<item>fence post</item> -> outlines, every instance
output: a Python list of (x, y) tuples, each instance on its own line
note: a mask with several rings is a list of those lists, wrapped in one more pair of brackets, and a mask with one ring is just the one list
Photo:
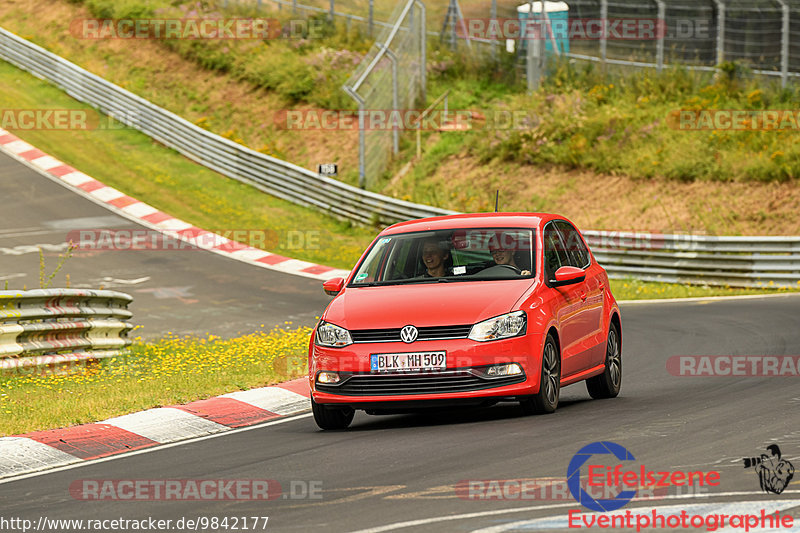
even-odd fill
[[(533, 37), (528, 37), (526, 51), (526, 60), (527, 88), (529, 93), (539, 88), (541, 77), (541, 28), (532, 32), (526, 30), (525, 34), (529, 35), (533, 34)], [(533, 0), (529, 1), (529, 12), (526, 20), (527, 24), (534, 24)], [(544, 11), (544, 4), (542, 1), (542, 10)]]
[(292, 10), (293, 14), (296, 14), (297, 12), (297, 0), (292, 0)]
[[(495, 21), (497, 17), (497, 0), (492, 0), (491, 4), (491, 8), (490, 15), (491, 21)], [(497, 61), (498, 52), (497, 48), (499, 47), (496, 40), (491, 46), (491, 53), (492, 61), (495, 62)]]
[[(659, 32), (657, 43), (656, 59), (657, 63), (657, 71), (660, 72), (663, 70), (664, 60), (664, 32)], [(657, 16), (660, 24), (663, 24), (664, 28), (666, 28), (666, 6), (664, 0), (656, 0), (658, 8), (658, 14)]]
[(420, 15), (418, 23), (420, 24), (420, 51), (421, 55), (420, 66), (420, 70), (421, 92), (422, 102), (426, 102), (427, 70), (426, 71), (427, 51), (427, 39), (426, 16), (426, 8), (424, 3), (417, 1), (416, 4), (420, 9)]
[(726, 16), (725, 5), (722, 0), (714, 0), (717, 10), (718, 21), (717, 26), (717, 39), (716, 62), (718, 66), (724, 62), (725, 40), (725, 20)]
[(373, 35), (373, 25), (374, 21), (373, 17), (374, 5), (374, 0), (369, 0), (369, 4), (368, 27), (368, 33), (370, 37)]
[[(393, 51), (383, 44), (383, 47), (392, 64), (392, 102), (393, 110), (397, 110), (399, 106), (398, 101), (398, 81), (397, 58)], [(396, 155), (399, 153), (399, 132), (397, 127), (393, 126), (392, 130), (393, 142), (393, 154)]]
[(343, 90), (349, 94), (358, 103), (359, 109), (358, 119), (359, 127), (359, 174), (358, 187), (364, 189), (366, 184), (365, 169), (365, 120), (364, 116), (365, 112), (365, 103), (363, 98), (354, 90), (346, 84), (342, 86)]
[(785, 0), (777, 0), (781, 6), (782, 14), (781, 50), (781, 84), (782, 88), (785, 88), (788, 82), (789, 52), (789, 42), (790, 36), (789, 32), (790, 24), (790, 9)]
[(605, 70), (607, 55), (608, 10), (608, 0), (601, 0), (600, 5), (600, 17), (602, 25), (602, 31), (600, 39), (600, 57), (603, 70), (604, 72)]
[(334, 21), (335, 7), (335, 0), (330, 0), (329, 5), (330, 5), (329, 12), (329, 19), (332, 23)]

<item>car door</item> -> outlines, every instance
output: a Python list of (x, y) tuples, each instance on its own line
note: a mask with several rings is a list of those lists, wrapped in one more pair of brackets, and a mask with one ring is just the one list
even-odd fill
[(565, 244), (569, 260), (571, 265), (585, 270), (586, 276), (583, 286), (586, 291), (579, 293), (584, 305), (583, 313), (584, 319), (581, 324), (586, 328), (581, 334), (580, 351), (587, 353), (586, 359), (587, 369), (600, 364), (604, 361), (605, 351), (605, 341), (602, 329), (602, 314), (605, 288), (599, 265), (592, 262), (590, 253), (579, 231), (570, 222), (563, 220), (554, 222), (559, 231)]
[(549, 281), (555, 279), (555, 273), (561, 266), (572, 266), (566, 245), (555, 223), (551, 221), (543, 229), (543, 249), (545, 284), (549, 287), (548, 291), (552, 302), (552, 307), (558, 324), (562, 363), (561, 368), (562, 380), (587, 368), (588, 363), (588, 355), (584, 353), (584, 349), (582, 344), (588, 328), (588, 319), (585, 315), (585, 306), (582, 297), (586, 290), (584, 282), (558, 287), (552, 286)]

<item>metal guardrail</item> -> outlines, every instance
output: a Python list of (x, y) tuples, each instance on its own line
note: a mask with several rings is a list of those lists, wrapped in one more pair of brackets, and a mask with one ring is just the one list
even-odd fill
[(0, 57), (40, 78), (50, 81), (78, 100), (89, 104), (119, 121), (142, 132), (191, 159), (224, 175), (249, 184), (267, 193), (298, 204), (314, 207), (340, 217), (367, 224), (389, 224), (399, 221), (453, 213), (450, 211), (395, 199), (360, 189), (312, 172), (296, 165), (260, 153), (205, 130), (178, 116), (143, 99), (0, 27)]
[(635, 278), (640, 280), (738, 287), (800, 288), (800, 237), (770, 237), (686, 235), (598, 231), (582, 232), (596, 258), (608, 272), (611, 278)]
[(134, 327), (126, 321), (133, 315), (126, 307), (134, 298), (124, 293), (104, 290), (56, 289), (25, 291), (0, 291), (0, 370), (15, 369), (103, 358), (118, 355), (121, 349), (131, 344), (126, 334)]

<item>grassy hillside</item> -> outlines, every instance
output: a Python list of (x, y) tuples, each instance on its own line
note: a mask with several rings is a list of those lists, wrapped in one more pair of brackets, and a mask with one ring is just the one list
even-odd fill
[[(507, 56), (501, 69), (439, 48), (433, 38), (429, 52), (429, 98), (450, 90), (449, 108), (478, 110), (489, 116), (499, 111), (522, 111), (535, 118), (522, 130), (477, 129), (470, 132), (423, 132), (423, 157), (417, 161), (413, 133), (401, 135), (401, 152), (385, 175), (374, 181), (373, 189), (401, 198), (468, 211), (489, 209), (498, 188), (505, 209), (558, 211), (585, 227), (736, 234), (797, 234), (800, 230), (800, 196), (795, 182), (800, 172), (800, 135), (795, 131), (682, 131), (669, 127), (669, 118), (679, 109), (788, 109), (800, 98), (797, 87), (786, 91), (761, 80), (748, 80), (741, 66), (732, 65), (720, 79), (678, 70), (657, 74), (648, 70), (632, 74), (607, 73), (573, 64), (555, 65), (543, 88), (529, 95), (513, 76), (513, 59)], [(353, 107), (340, 88), (370, 43), (357, 25), (323, 25), (323, 38), (258, 41), (140, 41), (75, 39), (69, 32), (69, 22), (79, 17), (148, 17), (256, 14), (240, 7), (225, 13), (209, 1), (180, 6), (166, 0), (30, 0), (0, 4), (0, 17), (7, 28), (223, 136), (312, 169), (320, 162), (338, 162), (343, 180), (354, 184), (357, 178), (357, 132), (300, 131), (277, 128), (274, 119), (288, 109)], [(463, 10), (480, 13), (487, 2), (463, 2)], [(260, 14), (287, 19), (290, 10)]]

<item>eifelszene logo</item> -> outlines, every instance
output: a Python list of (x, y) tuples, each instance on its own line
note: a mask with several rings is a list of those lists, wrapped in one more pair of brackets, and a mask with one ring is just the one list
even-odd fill
[[(600, 463), (610, 458), (602, 458), (591, 460), (594, 456), (610, 455), (622, 462), (635, 462), (634, 455), (621, 445), (606, 440), (589, 444), (580, 449), (573, 457), (568, 466), (567, 473), (567, 485), (572, 496), (577, 502), (593, 511), (605, 512), (617, 510), (624, 506), (636, 496), (639, 489), (675, 487), (687, 488), (694, 486), (718, 486), (720, 482), (720, 473), (716, 471), (655, 471), (647, 469), (644, 464), (637, 465), (629, 465), (627, 471), (624, 464), (609, 466)], [(582, 486), (581, 471), (584, 464), (588, 487), (612, 487), (622, 489), (614, 497), (596, 499)]]
[(789, 484), (793, 477), (794, 469), (793, 464), (786, 460), (781, 458), (781, 452), (778, 445), (773, 444), (766, 447), (769, 455), (763, 454), (758, 458), (753, 457), (747, 458), (743, 458), (744, 468), (753, 468), (758, 475), (761, 489), (768, 493), (781, 494)]

